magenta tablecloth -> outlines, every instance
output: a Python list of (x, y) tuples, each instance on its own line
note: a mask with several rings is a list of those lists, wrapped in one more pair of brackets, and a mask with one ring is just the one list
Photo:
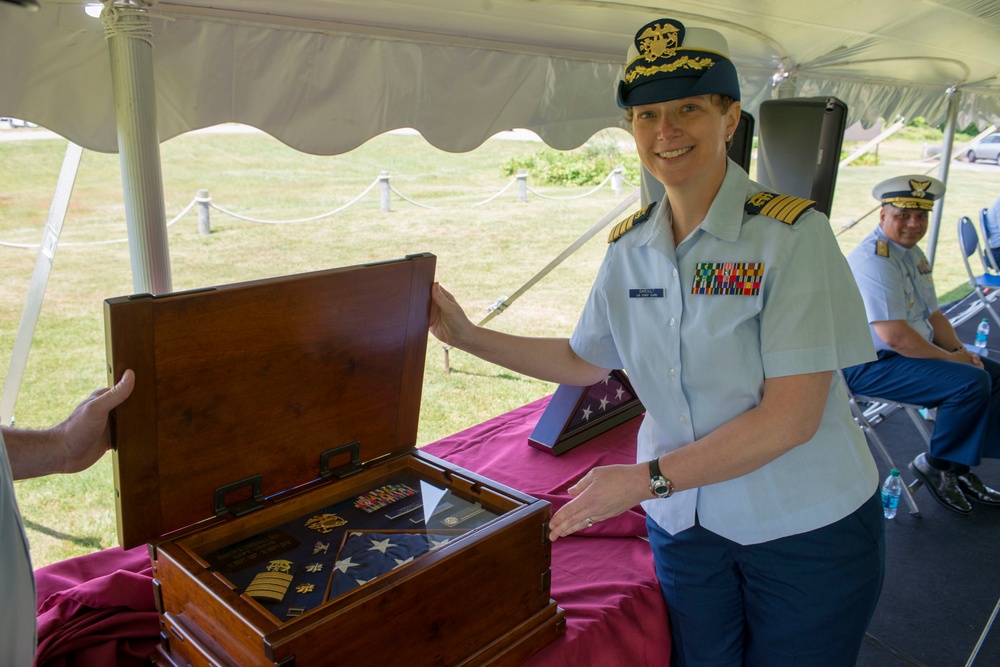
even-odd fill
[[(566, 612), (566, 632), (527, 662), (526, 667), (578, 667), (582, 665), (600, 665), (604, 667), (648, 667), (668, 665), (671, 646), (666, 607), (656, 578), (650, 548), (646, 540), (645, 516), (638, 508), (553, 543), (551, 595)], [(542, 399), (422, 448), (427, 452), (500, 483), (553, 503), (553, 512), (571, 499), (566, 490), (594, 466), (635, 462), (635, 440), (641, 418), (637, 417), (557, 457), (529, 446), (528, 438), (549, 400)]]
[[(527, 667), (550, 667), (592, 665), (631, 667), (662, 666), (669, 664), (670, 640), (665, 606), (656, 580), (649, 547), (645, 540), (645, 518), (638, 508), (553, 544), (551, 595), (566, 612), (566, 632), (528, 661)], [(130, 550), (110, 549), (37, 569), (39, 650), (36, 664), (48, 666), (140, 665), (157, 645), (159, 626), (153, 602), (150, 564), (145, 547)], [(427, 446), (423, 450), (495, 481), (551, 502), (556, 510), (571, 498), (565, 490), (594, 466), (634, 462), (638, 417), (556, 458), (528, 446), (527, 439), (548, 401), (544, 398)]]

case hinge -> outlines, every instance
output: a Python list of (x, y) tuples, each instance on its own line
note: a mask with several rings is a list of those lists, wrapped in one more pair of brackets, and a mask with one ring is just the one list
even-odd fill
[[(325, 451), (321, 455), (320, 475), (324, 478), (328, 478), (334, 475), (341, 479), (362, 471), (360, 456), (360, 441), (356, 441)], [(350, 452), (350, 461), (349, 463), (333, 469), (330, 468), (330, 459), (346, 452)]]
[[(263, 486), (261, 474), (257, 474), (238, 481), (218, 487), (215, 491), (215, 513), (217, 517), (228, 512), (238, 517), (257, 511), (263, 507)], [(228, 494), (247, 486), (252, 488), (252, 497), (229, 506), (225, 505), (225, 499)]]

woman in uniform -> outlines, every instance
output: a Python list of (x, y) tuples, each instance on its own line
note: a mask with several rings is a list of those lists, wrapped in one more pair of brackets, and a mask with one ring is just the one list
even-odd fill
[(637, 464), (594, 468), (569, 491), (576, 497), (552, 517), (550, 538), (556, 540), (642, 504), (672, 630), (671, 665), (853, 666), (881, 588), (884, 563), (883, 519), (877, 494), (878, 472), (863, 435), (852, 418), (836, 369), (875, 359), (863, 303), (826, 218), (809, 201), (765, 191), (726, 155), (740, 116), (738, 77), (723, 36), (712, 30), (687, 28), (678, 20), (662, 19), (641, 26), (629, 50), (616, 101), (626, 112), (642, 164), (665, 188), (666, 196), (617, 225), (580, 319), (570, 339), (523, 338), (474, 326), (446, 289), (434, 285), (430, 332), (445, 343), (515, 371), (557, 383), (586, 386), (601, 381), (611, 369), (624, 368), (647, 411), (638, 435)]

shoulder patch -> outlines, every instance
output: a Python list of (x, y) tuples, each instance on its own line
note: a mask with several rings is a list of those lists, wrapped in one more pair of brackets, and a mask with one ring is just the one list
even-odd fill
[(635, 226), (649, 219), (656, 202), (652, 202), (629, 217), (618, 223), (611, 231), (608, 238), (608, 244), (613, 243)]
[(767, 192), (760, 192), (750, 196), (746, 201), (745, 212), (751, 215), (761, 214), (773, 218), (790, 225), (795, 223), (804, 212), (816, 205), (816, 201), (796, 197)]
[(877, 240), (875, 247), (875, 254), (887, 258), (889, 257), (889, 245), (887, 241), (883, 240)]

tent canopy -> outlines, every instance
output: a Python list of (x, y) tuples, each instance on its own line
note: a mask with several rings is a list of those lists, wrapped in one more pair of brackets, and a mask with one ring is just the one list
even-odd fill
[[(150, 2), (158, 137), (162, 141), (190, 130), (226, 122), (241, 122), (264, 130), (296, 149), (321, 155), (346, 152), (384, 131), (404, 127), (417, 128), (434, 146), (451, 151), (470, 150), (495, 133), (517, 127), (530, 128), (557, 149), (577, 147), (599, 130), (621, 123), (612, 97), (628, 44), (640, 24), (665, 14), (692, 26), (711, 27), (725, 34), (741, 76), (745, 109), (756, 115), (756, 105), (772, 96), (775, 81), (782, 83), (782, 96), (835, 96), (848, 103), (852, 121), (921, 116), (936, 124), (945, 120), (947, 90), (959, 90), (958, 124), (1000, 122), (1000, 4), (994, 0), (678, 0), (666, 8), (640, 0), (165, 0)], [(0, 69), (0, 115), (32, 120), (93, 151), (116, 152), (115, 108), (103, 24), (85, 14), (82, 0), (41, 0), (38, 13), (0, 3), (0, 40), (5, 66)]]

